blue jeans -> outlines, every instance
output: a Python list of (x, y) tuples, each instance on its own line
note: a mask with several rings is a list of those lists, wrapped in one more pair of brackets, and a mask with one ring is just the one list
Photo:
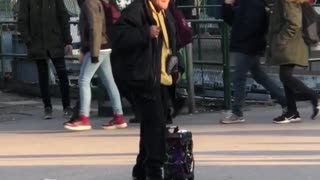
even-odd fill
[(110, 59), (111, 49), (106, 50), (100, 50), (99, 61), (98, 63), (91, 63), (91, 53), (89, 52), (85, 54), (83, 63), (81, 67), (79, 80), (80, 92), (80, 115), (83, 115), (89, 117), (90, 113), (91, 95), (91, 81), (95, 73), (97, 72), (100, 79), (103, 84), (106, 88), (110, 99), (114, 114), (118, 114), (122, 115), (123, 114), (121, 101), (119, 92), (114, 80)]
[(252, 76), (255, 81), (263, 86), (278, 102), (282, 107), (286, 107), (286, 100), (283, 92), (280, 87), (275, 84), (262, 69), (259, 60), (259, 56), (251, 56), (238, 52), (234, 52), (231, 54), (234, 60), (235, 66), (233, 76), (234, 98), (234, 102), (232, 108), (232, 113), (239, 116), (243, 116), (243, 113), (241, 109), (245, 101), (245, 88), (247, 77), (247, 73), (250, 72)]

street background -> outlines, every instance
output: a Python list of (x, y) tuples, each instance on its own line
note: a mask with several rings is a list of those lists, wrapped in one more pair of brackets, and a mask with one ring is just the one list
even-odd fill
[[(67, 132), (63, 128), (62, 108), (58, 99), (54, 99), (54, 120), (42, 120), (42, 104), (40, 99), (21, 96), (0, 92), (0, 180), (7, 180), (101, 180), (131, 180), (131, 169), (134, 163), (138, 147), (139, 124), (129, 124), (129, 129), (106, 131), (100, 126), (111, 118), (97, 117), (96, 102), (93, 102), (92, 122), (94, 130), (85, 132)], [(231, 125), (219, 125), (219, 119), (224, 115), (223, 111), (189, 114), (185, 113), (173, 121), (182, 129), (193, 131), (195, 161), (196, 161), (195, 174), (195, 180), (320, 180), (320, 174), (320, 124), (319, 120), (310, 121), (311, 107), (308, 103), (302, 102), (299, 105), (301, 115), (303, 119), (303, 123), (279, 125), (272, 123), (272, 118), (282, 113), (279, 106), (255, 105), (248, 106), (245, 113), (246, 123)]]

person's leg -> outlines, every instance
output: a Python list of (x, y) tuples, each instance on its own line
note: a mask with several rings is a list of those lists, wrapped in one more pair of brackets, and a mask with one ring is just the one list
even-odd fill
[(119, 90), (121, 97), (122, 97), (126, 98), (129, 103), (130, 103), (132, 111), (133, 111), (134, 115), (135, 116), (128, 121), (131, 123), (140, 123), (140, 120), (134, 97), (134, 96), (130, 89), (123, 84), (125, 83), (115, 79), (116, 84)]
[(164, 116), (167, 124), (171, 124), (172, 123), (172, 118), (171, 120), (171, 122), (167, 122), (170, 121), (170, 119), (167, 119), (171, 117), (169, 107), (170, 102), (168, 101), (171, 101), (173, 97), (169, 97), (173, 95), (168, 92), (170, 91), (169, 88), (171, 87), (167, 86), (162, 86), (161, 89), (161, 98), (163, 113)]
[(285, 95), (287, 102), (288, 106), (287, 104), (287, 112), (290, 113), (294, 113), (298, 112), (296, 103), (296, 99), (294, 91), (289, 87), (285, 84), (283, 84), (285, 93)]
[(280, 78), (283, 83), (284, 84), (295, 93), (297, 93), (301, 94), (311, 101), (311, 102), (313, 106), (313, 112), (311, 116), (312, 120), (313, 119), (319, 114), (318, 99), (317, 94), (310, 88), (306, 86), (303, 82), (292, 75), (295, 65), (281, 65), (280, 68)]
[(283, 85), (286, 99), (287, 103), (287, 110), (285, 113), (278, 117), (274, 118), (274, 123), (281, 124), (283, 124), (293, 122), (300, 122), (301, 120), (300, 116), (297, 110), (296, 102), (296, 98), (294, 90), (292, 87), (288, 86), (287, 82), (290, 81), (290, 77), (291, 78), (294, 66), (290, 65), (289, 66), (285, 65), (281, 65), (279, 71), (280, 79)]
[(114, 79), (110, 60), (110, 56), (111, 50), (110, 51), (104, 50), (106, 51), (101, 51), (99, 59), (100, 62), (101, 60), (101, 64), (98, 70), (98, 73), (99, 77), (107, 90), (111, 103), (113, 110), (113, 114), (114, 112), (113, 118), (110, 122), (105, 125), (103, 125), (103, 128), (108, 129), (122, 128), (126, 128), (127, 124), (123, 117), (123, 113), (121, 100), (119, 91)]
[(261, 67), (259, 60), (259, 57), (255, 57), (251, 60), (254, 62), (250, 70), (254, 80), (258, 83), (262, 85), (267, 91), (269, 91), (272, 96), (276, 99), (277, 99), (278, 103), (284, 108), (287, 106), (286, 103), (286, 99), (284, 93), (278, 85), (265, 73)]
[(233, 79), (233, 92), (234, 101), (232, 107), (232, 114), (227, 116), (219, 122), (225, 124), (237, 123), (244, 122), (242, 108), (245, 101), (245, 95), (246, 97), (245, 91), (245, 87), (247, 78), (247, 74), (250, 68), (252, 63), (252, 59), (248, 56), (242, 53), (241, 53), (236, 52), (231, 54), (234, 61), (234, 71), (232, 75)]
[(81, 66), (79, 78), (80, 101), (79, 119), (72, 123), (66, 123), (64, 127), (69, 130), (81, 131), (82, 130), (90, 130), (91, 128), (89, 117), (90, 115), (91, 95), (91, 80), (99, 67), (101, 63), (101, 62), (96, 63), (92, 63), (91, 60), (91, 55), (89, 52), (84, 55), (84, 60), (82, 65)]
[[(145, 161), (147, 154), (147, 152), (145, 144), (145, 138), (144, 140), (145, 134), (145, 121), (141, 121), (140, 124), (140, 135), (139, 148), (139, 152), (136, 159), (136, 163), (133, 168), (132, 172), (133, 180), (145, 180), (146, 176), (145, 168)], [(143, 111), (142, 107), (138, 105), (136, 106), (136, 110), (142, 113)]]
[(145, 170), (146, 176), (153, 178), (157, 178), (161, 179), (163, 175), (163, 167), (165, 156), (165, 119), (161, 97), (160, 87), (154, 91), (153, 95), (149, 97), (145, 97), (137, 94), (136, 95), (140, 96), (137, 102), (138, 110), (141, 110), (141, 126), (143, 134), (141, 134), (141, 141), (144, 148), (146, 153), (145, 161)]
[(42, 100), (44, 104), (44, 107), (48, 107), (52, 108), (52, 106), (49, 91), (49, 80), (48, 69), (48, 65), (47, 60), (43, 59), (44, 60), (38, 60), (36, 61), (38, 72), (38, 78), (40, 87), (41, 97), (42, 95)]
[(92, 63), (91, 60), (91, 55), (90, 53), (86, 53), (84, 57), (84, 60), (82, 65), (81, 66), (79, 78), (80, 99), (80, 109), (79, 114), (84, 116), (89, 117), (90, 115), (91, 95), (91, 81), (94, 75), (100, 66), (101, 62), (100, 61), (97, 63)]
[(69, 108), (70, 108), (70, 99), (69, 86), (69, 82), (67, 73), (66, 69), (65, 60), (62, 56), (61, 58), (53, 58), (52, 61), (53, 64), (57, 73), (58, 79), (59, 77), (60, 88), (62, 99), (63, 107), (64, 109)]
[(106, 88), (110, 99), (114, 114), (118, 114), (121, 115), (123, 114), (122, 107), (119, 90), (114, 80), (110, 59), (110, 55), (111, 51), (104, 51), (100, 53), (99, 61), (101, 61), (101, 64), (98, 70), (98, 75), (105, 87)]
[(79, 93), (78, 98), (75, 105), (72, 109), (72, 115), (67, 122), (64, 122), (63, 125), (71, 124), (80, 120), (79, 119), (80, 114), (79, 116), (80, 104), (80, 95)]
[(166, 93), (168, 96), (167, 104), (165, 105), (167, 105), (167, 109), (166, 124), (172, 124), (173, 122), (173, 114), (174, 114), (176, 110), (175, 108), (177, 103), (176, 92), (176, 85), (174, 84), (170, 86), (168, 86), (166, 87), (167, 91)]
[(46, 119), (52, 119), (52, 107), (50, 95), (49, 86), (49, 73), (47, 60), (43, 59), (42, 60), (38, 60), (36, 61), (38, 72), (38, 76), (40, 89), (42, 100), (44, 104), (44, 114), (43, 118)]
[(247, 78), (247, 74), (253, 63), (251, 58), (248, 56), (242, 53), (233, 53), (234, 63), (235, 63), (234, 72), (232, 75), (233, 77), (234, 99), (234, 100), (232, 108), (232, 112), (238, 116), (241, 117), (243, 116), (242, 108), (245, 101), (245, 95), (246, 97), (245, 91), (245, 87)]

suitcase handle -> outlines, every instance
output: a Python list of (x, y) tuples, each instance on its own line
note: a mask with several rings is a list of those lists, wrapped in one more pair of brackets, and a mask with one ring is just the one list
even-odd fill
[(177, 133), (179, 131), (179, 127), (177, 126), (171, 126), (167, 127), (167, 129), (169, 133)]

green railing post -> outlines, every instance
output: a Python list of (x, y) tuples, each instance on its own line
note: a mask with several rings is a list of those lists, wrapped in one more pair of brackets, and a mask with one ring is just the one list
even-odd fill
[[(198, 39), (197, 37), (198, 53), (198, 60), (202, 60), (203, 59), (201, 49), (202, 49), (201, 46), (201, 25), (200, 23), (196, 23), (197, 33), (197, 35)], [(200, 5), (198, 0), (197, 2), (196, 13), (197, 19), (200, 19), (200, 9), (201, 3)]]
[(193, 67), (193, 56), (192, 51), (193, 53), (192, 43), (188, 43), (185, 48), (186, 50), (187, 64), (186, 73), (187, 77), (188, 91), (188, 100), (189, 113), (194, 113), (195, 111), (195, 92), (194, 88)]
[(223, 72), (224, 90), (224, 105), (227, 110), (231, 109), (231, 87), (230, 68), (230, 64), (229, 45), (229, 28), (227, 24), (223, 22), (222, 25), (222, 42), (223, 60)]

